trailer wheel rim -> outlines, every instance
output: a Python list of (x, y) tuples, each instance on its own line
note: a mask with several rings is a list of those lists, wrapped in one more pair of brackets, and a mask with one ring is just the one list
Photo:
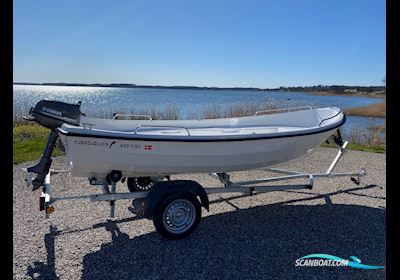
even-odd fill
[(192, 202), (186, 199), (179, 199), (175, 200), (167, 206), (163, 214), (163, 222), (165, 229), (172, 233), (177, 234), (183, 233), (191, 228), (195, 221), (196, 217), (196, 213), (195, 207)]
[(145, 191), (150, 190), (154, 183), (151, 179), (150, 177), (138, 177), (134, 179), (135, 181), (135, 188), (140, 191)]

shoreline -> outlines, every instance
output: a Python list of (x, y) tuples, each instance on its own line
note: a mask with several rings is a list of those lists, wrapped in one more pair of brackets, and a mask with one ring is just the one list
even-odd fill
[[(14, 82), (12, 86), (17, 85), (24, 86), (22, 85), (39, 86), (61, 86), (84, 87), (116, 88), (124, 88), (133, 89), (137, 88), (142, 89), (163, 89), (186, 90), (207, 90), (230, 91), (251, 91), (274, 92), (280, 92), (284, 94), (288, 92), (295, 93), (303, 93), (315, 95), (320, 95), (351, 96), (362, 97), (381, 98), (385, 98), (387, 94), (375, 94), (366, 92), (366, 94), (352, 93), (339, 93), (327, 91), (320, 91), (313, 89), (309, 89), (309, 87), (299, 87), (289, 88), (282, 90), (282, 88), (269, 88), (247, 87), (226, 87), (204, 86), (183, 86), (175, 85), (171, 86), (153, 85), (122, 84), (116, 83), (107, 84), (95, 83), (88, 84), (80, 83), (36, 83)], [(347, 89), (359, 88), (359, 86), (351, 87), (353, 86), (347, 86)]]
[(386, 100), (383, 102), (375, 103), (367, 106), (357, 107), (344, 108), (343, 110), (346, 115), (355, 116), (369, 117), (378, 118), (386, 118)]
[(322, 92), (309, 92), (309, 94), (314, 95), (323, 96), (327, 96), (331, 95), (332, 96), (347, 96), (356, 97), (367, 98), (371, 98), (386, 99), (386, 93), (385, 95), (367, 94), (346, 93), (340, 94), (340, 93)]

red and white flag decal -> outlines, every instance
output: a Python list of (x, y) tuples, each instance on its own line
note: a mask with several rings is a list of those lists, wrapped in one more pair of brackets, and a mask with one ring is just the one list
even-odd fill
[(144, 148), (146, 150), (152, 150), (152, 145), (145, 145)]

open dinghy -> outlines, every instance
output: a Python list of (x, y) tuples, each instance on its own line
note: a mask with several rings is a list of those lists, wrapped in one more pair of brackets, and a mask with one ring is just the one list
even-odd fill
[(345, 123), (345, 116), (341, 109), (333, 107), (314, 109), (310, 107), (297, 107), (285, 112), (281, 109), (270, 111), (257, 112), (254, 116), (231, 118), (196, 120), (153, 120), (149, 117), (145, 120), (123, 120), (119, 114), (112, 119), (93, 118), (82, 115), (79, 105), (75, 105), (52, 101), (41, 101), (31, 112), (31, 118), (57, 131), (60, 136), (72, 168), (71, 172), (75, 176), (104, 178), (113, 170), (121, 171), (123, 177), (159, 176), (183, 173), (228, 172), (274, 166), (301, 158), (310, 153)]
[(123, 177), (165, 175), (183, 173), (214, 172), (223, 172), (244, 170), (277, 165), (298, 158), (311, 152), (315, 146), (319, 145), (337, 130), (345, 121), (345, 116), (339, 108), (324, 108), (299, 111), (247, 117), (204, 120), (113, 120), (90, 118), (83, 117), (79, 126), (63, 124), (59, 130), (62, 141), (66, 148), (67, 156), (73, 167), (72, 172), (75, 176), (104, 177), (113, 170), (120, 170)]
[[(229, 192), (253, 193), (286, 190), (313, 189), (314, 178), (321, 177), (350, 176), (354, 183), (359, 184), (359, 178), (365, 175), (365, 170), (355, 173), (334, 173), (333, 170), (346, 149), (348, 142), (343, 142), (338, 129), (345, 123), (345, 116), (339, 108), (331, 107), (315, 109), (306, 107), (257, 112), (254, 116), (203, 120), (152, 120), (148, 115), (146, 120), (122, 120), (118, 114), (112, 119), (93, 118), (85, 116), (80, 109), (80, 104), (69, 104), (61, 102), (42, 100), (31, 109), (29, 119), (51, 129), (48, 141), (41, 160), (34, 166), (27, 168), (27, 184), (35, 190), (42, 186), (42, 193), (40, 197), (40, 209), (45, 211), (46, 217), (54, 211), (53, 203), (58, 200), (65, 200), (89, 198), (93, 201), (107, 201), (110, 206), (110, 217), (114, 217), (115, 201), (122, 199), (132, 199), (132, 211), (139, 217), (152, 219), (157, 231), (168, 239), (181, 239), (192, 233), (198, 225), (201, 217), (201, 206), (209, 211), (209, 202), (207, 194)], [(315, 174), (279, 169), (270, 167), (296, 160), (308, 155), (318, 146), (327, 139), (331, 140), (340, 147), (337, 155), (325, 173)], [(101, 186), (102, 194), (54, 198), (50, 199), (51, 185), (50, 181), (51, 175), (70, 170), (74, 176), (89, 177), (90, 185)], [(232, 182), (227, 172), (246, 170), (262, 168), (268, 171), (286, 175), (238, 182)], [(63, 171), (50, 169), (52, 152), (59, 135), (65, 148), (72, 169)], [(170, 175), (174, 174), (203, 172), (220, 181), (225, 187), (204, 187), (192, 180), (171, 180)], [(301, 178), (309, 180), (306, 184), (260, 186), (260, 184)], [(119, 193), (116, 188), (118, 182), (123, 182), (127, 178), (129, 192)], [(32, 174), (37, 174), (33, 181)]]

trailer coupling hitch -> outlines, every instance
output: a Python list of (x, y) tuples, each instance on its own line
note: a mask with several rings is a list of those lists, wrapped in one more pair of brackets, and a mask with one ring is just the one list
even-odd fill
[(33, 187), (32, 188), (33, 191), (39, 188), (44, 185), (44, 181), (47, 174), (49, 172), (52, 161), (51, 157), (58, 135), (58, 133), (54, 130), (52, 130), (48, 138), (48, 141), (41, 159), (40, 159), (39, 163), (34, 166), (27, 168), (27, 172), (30, 172), (38, 174), (32, 182)]

